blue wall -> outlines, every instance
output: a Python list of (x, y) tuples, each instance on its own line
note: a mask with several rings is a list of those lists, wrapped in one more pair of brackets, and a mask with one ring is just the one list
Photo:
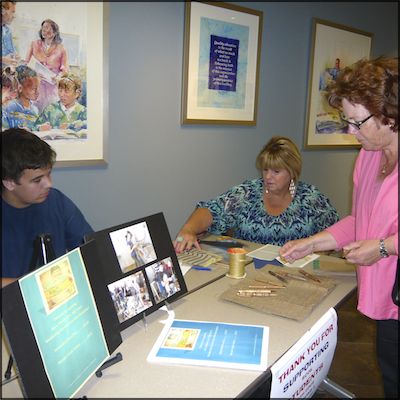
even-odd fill
[(271, 136), (279, 134), (291, 137), (302, 150), (304, 164), (301, 179), (315, 184), (329, 196), (341, 215), (349, 213), (351, 201), (351, 174), (357, 150), (303, 150), (303, 141), (307, 102), (308, 76), (312, 29), (312, 18), (316, 17), (374, 33), (372, 55), (397, 55), (398, 5), (394, 2), (323, 2), (319, 3), (293, 2), (240, 2), (235, 4), (264, 11), (258, 118), (256, 127), (180, 125), (184, 21), (184, 2), (153, 3), (127, 2), (110, 2), (108, 35), (109, 47), (109, 95), (107, 167), (56, 168), (53, 173), (54, 185), (62, 190), (77, 203), (93, 227), (97, 230), (162, 211), (165, 215), (171, 236), (175, 236), (198, 200), (211, 198), (247, 178), (258, 176), (254, 164), (259, 149)]

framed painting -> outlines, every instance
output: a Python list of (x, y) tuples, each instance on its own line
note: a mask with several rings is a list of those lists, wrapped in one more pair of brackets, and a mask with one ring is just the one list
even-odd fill
[(258, 88), (263, 16), (263, 12), (221, 2), (185, 2), (185, 31), (182, 106), (182, 124), (222, 124), (255, 125), (257, 116)]
[(318, 19), (313, 19), (313, 38), (309, 74), (308, 101), (305, 134), (305, 149), (341, 148), (356, 148), (360, 146), (354, 136), (347, 134), (347, 125), (340, 118), (340, 112), (329, 105), (326, 96), (327, 85), (334, 80), (343, 68), (350, 65), (363, 58), (370, 58), (373, 34), (341, 25)]
[[(18, 90), (15, 97), (2, 104), (2, 130), (14, 127), (21, 127), (31, 131), (50, 144), (57, 154), (56, 167), (106, 164), (105, 149), (107, 138), (108, 60), (107, 56), (108, 12), (108, 3), (98, 2), (18, 2), (14, 5), (15, 13), (7, 26), (10, 33), (11, 48), (13, 52), (11, 62), (2, 67), (9, 66), (8, 71), (18, 79)], [(24, 88), (34, 88), (30, 92)]]

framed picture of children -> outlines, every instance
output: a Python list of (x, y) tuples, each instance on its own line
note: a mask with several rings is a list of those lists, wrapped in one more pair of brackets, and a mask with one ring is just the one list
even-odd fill
[(108, 72), (104, 52), (104, 39), (107, 32), (108, 3), (98, 2), (26, 2), (2, 1), (2, 122), (2, 130), (15, 127), (28, 129), (49, 143), (57, 153), (57, 166), (70, 166), (104, 164), (106, 162), (104, 149), (106, 120), (103, 111), (106, 107), (105, 84)]

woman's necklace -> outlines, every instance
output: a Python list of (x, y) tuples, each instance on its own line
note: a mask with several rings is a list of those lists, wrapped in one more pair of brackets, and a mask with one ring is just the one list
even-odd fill
[(389, 161), (385, 153), (382, 153), (381, 163), (380, 172), (381, 175), (385, 175), (387, 173), (389, 166)]
[(383, 175), (385, 175), (390, 174), (394, 167), (395, 164), (397, 164), (390, 161), (388, 159), (382, 166), (380, 170), (380, 174)]
[(52, 46), (52, 42), (48, 43), (44, 42), (44, 51), (47, 56), (50, 52)]

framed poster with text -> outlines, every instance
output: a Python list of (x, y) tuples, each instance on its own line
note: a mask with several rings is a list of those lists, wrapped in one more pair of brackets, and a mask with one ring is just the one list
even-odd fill
[(182, 107), (182, 124), (222, 124), (255, 125), (257, 116), (258, 88), (263, 12), (225, 3), (197, 2), (186, 2), (185, 17), (185, 32)]

